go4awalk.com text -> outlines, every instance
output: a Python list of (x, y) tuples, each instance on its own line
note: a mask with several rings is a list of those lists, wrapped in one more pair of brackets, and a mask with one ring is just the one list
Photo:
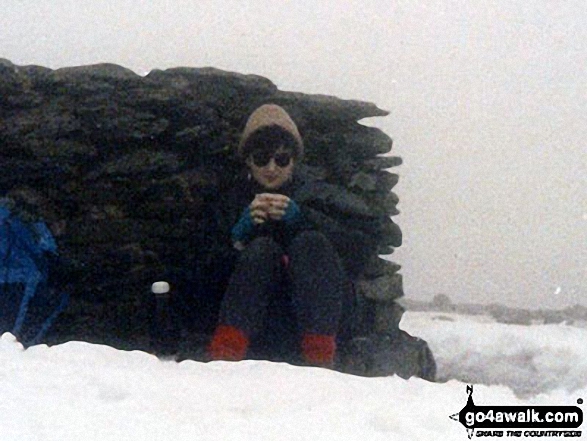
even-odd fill
[[(523, 437), (528, 439), (532, 438), (557, 437), (582, 437), (582, 432), (580, 428), (583, 422), (583, 413), (581, 408), (577, 406), (502, 406), (498, 405), (486, 406), (477, 406), (473, 400), (473, 386), (467, 386), (468, 401), (460, 412), (450, 416), (454, 420), (459, 422), (466, 428), (469, 439), (473, 437)], [(583, 399), (578, 398), (577, 405), (583, 405)]]

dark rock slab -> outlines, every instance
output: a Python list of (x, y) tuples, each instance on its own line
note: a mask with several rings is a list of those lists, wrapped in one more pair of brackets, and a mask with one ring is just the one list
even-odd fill
[(405, 379), (415, 376), (430, 381), (434, 381), (436, 376), (436, 363), (428, 345), (425, 341), (413, 336), (402, 330), (389, 334), (375, 333), (365, 336), (354, 338), (345, 349), (342, 362), (342, 371), (351, 374), (374, 377), (396, 375)]
[[(222, 241), (209, 217), (243, 170), (235, 152), (244, 124), (251, 111), (265, 102), (283, 105), (298, 123), (306, 146), (305, 169), (325, 184), (320, 190), (304, 196), (310, 206), (308, 214), (332, 233), (353, 231), (346, 242), (336, 244), (351, 277), (361, 280), (359, 292), (374, 314), (365, 314), (362, 332), (393, 328), (398, 312), (389, 301), (403, 295), (398, 264), (381, 262), (377, 254), (391, 254), (401, 243), (401, 229), (388, 218), (397, 213), (398, 196), (390, 192), (400, 177), (384, 170), (401, 164), (401, 157), (381, 157), (392, 149), (392, 139), (380, 129), (359, 124), (360, 119), (389, 114), (371, 103), (328, 96), (281, 91), (269, 79), (210, 68), (181, 67), (154, 71), (143, 77), (124, 67), (110, 64), (71, 67), (54, 70), (38, 66), (17, 66), (7, 60), (0, 60), (0, 163), (11, 172), (0, 175), (0, 193), (23, 189), (35, 191), (51, 202), (58, 221), (65, 225), (58, 239), (61, 253), (82, 268), (82, 282), (74, 286), (69, 332), (62, 327), (63, 336), (81, 333), (90, 340), (134, 348), (149, 330), (143, 297), (153, 279), (171, 275), (178, 284), (204, 290), (187, 280), (199, 269), (222, 284), (226, 275)], [(112, 337), (112, 329), (120, 331), (117, 338)], [(214, 286), (221, 296), (223, 286)]]
[(313, 124), (319, 125), (325, 122), (332, 124), (333, 121), (342, 122), (357, 121), (365, 118), (381, 116), (386, 116), (390, 113), (379, 108), (375, 104), (354, 100), (343, 100), (329, 95), (313, 94), (307, 94), (296, 92), (286, 92), (280, 91), (271, 97), (274, 103), (293, 109), (292, 114), (300, 119), (307, 121), (314, 120)]
[[(356, 284), (357, 291), (366, 298), (381, 302), (388, 302), (404, 296), (403, 290), (402, 275), (399, 273), (392, 273), (390, 274), (385, 274), (379, 277), (373, 279), (359, 280)], [(387, 316), (386, 311), (383, 316)], [(379, 308), (382, 310), (385, 308)]]

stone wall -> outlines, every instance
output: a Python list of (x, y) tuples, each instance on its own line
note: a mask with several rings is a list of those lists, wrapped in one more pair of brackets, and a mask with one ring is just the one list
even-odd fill
[(261, 77), (227, 72), (211, 68), (181, 68), (154, 70), (144, 78), (123, 67), (107, 64), (53, 70), (36, 66), (18, 66), (0, 59), (0, 195), (24, 189), (37, 191), (47, 202), (45, 216), (61, 234), (58, 239), (62, 255), (69, 260), (76, 275), (71, 305), (56, 329), (57, 339), (80, 338), (128, 347), (141, 347), (147, 334), (147, 310), (144, 303), (151, 282), (168, 275), (187, 281), (194, 266), (207, 264), (214, 253), (215, 238), (207, 236), (210, 207), (233, 183), (242, 168), (233, 153), (247, 116), (258, 106), (269, 101), (283, 106), (295, 120), (306, 143), (306, 164), (312, 171), (354, 196), (348, 200), (349, 211), (367, 211), (379, 220), (364, 229), (378, 246), (368, 250), (372, 258), (357, 276), (356, 290), (365, 306), (358, 321), (385, 333), (397, 329), (402, 310), (393, 300), (403, 295), (400, 265), (378, 258), (401, 245), (401, 230), (389, 217), (397, 214), (398, 196), (392, 192), (399, 176), (386, 170), (401, 164), (401, 157), (381, 156), (392, 149), (392, 140), (380, 130), (359, 124), (359, 119), (388, 115), (373, 104), (327, 96), (280, 91), (270, 80)]

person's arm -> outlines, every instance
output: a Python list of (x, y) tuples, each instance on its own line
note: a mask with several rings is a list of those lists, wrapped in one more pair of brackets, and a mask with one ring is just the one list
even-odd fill
[(233, 245), (241, 251), (254, 233), (256, 226), (263, 224), (267, 220), (282, 221), (288, 225), (294, 226), (300, 222), (302, 217), (300, 208), (296, 202), (285, 196), (273, 194), (258, 194), (251, 204), (244, 210), (239, 219), (232, 229), (231, 234)]
[(251, 209), (249, 205), (243, 212), (241, 216), (237, 222), (233, 227), (231, 233), (232, 241), (236, 249), (241, 249), (251, 236), (253, 233), (255, 226), (251, 213)]
[(299, 223), (302, 219), (302, 213), (299, 206), (295, 201), (290, 199), (286, 209), (281, 219), (284, 222), (289, 225), (293, 225)]
[(245, 210), (242, 213), (239, 219), (232, 229), (231, 234), (232, 242), (235, 248), (239, 250), (243, 249), (245, 244), (250, 240), (254, 233), (257, 226), (265, 223), (270, 215), (271, 207), (271, 201), (266, 194), (258, 194)]

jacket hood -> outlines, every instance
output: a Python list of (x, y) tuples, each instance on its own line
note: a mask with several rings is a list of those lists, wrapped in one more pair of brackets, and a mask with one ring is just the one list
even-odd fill
[(239, 143), (238, 148), (238, 153), (242, 156), (243, 147), (247, 140), (253, 133), (262, 128), (272, 126), (277, 126), (283, 129), (292, 135), (296, 142), (297, 148), (297, 154), (299, 157), (303, 156), (303, 142), (301, 136), (295, 123), (287, 112), (280, 106), (273, 104), (265, 104), (256, 109), (249, 117)]

